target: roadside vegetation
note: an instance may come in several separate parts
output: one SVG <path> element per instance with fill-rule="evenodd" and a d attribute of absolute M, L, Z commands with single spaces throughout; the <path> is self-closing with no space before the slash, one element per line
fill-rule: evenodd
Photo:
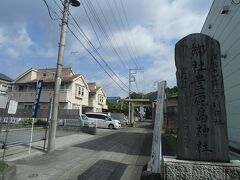
<path fill-rule="evenodd" d="M 6 169 L 8 168 L 8 164 L 3 161 L 0 161 L 0 173 L 1 173 Z"/>
<path fill-rule="evenodd" d="M 163 134 L 163 138 L 165 139 L 167 143 L 171 148 L 173 152 L 176 152 L 177 146 L 177 138 L 174 136 L 170 134 Z"/>

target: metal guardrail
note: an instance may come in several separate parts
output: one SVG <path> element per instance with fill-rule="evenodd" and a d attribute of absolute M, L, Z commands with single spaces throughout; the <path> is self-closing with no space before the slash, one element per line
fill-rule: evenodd
<path fill-rule="evenodd" d="M 78 109 L 61 109 L 58 114 L 58 118 L 63 119 L 77 119 L 79 118 L 80 110 Z M 27 118 L 29 119 L 32 115 L 32 109 L 17 109 L 17 110 L 16 114 L 13 114 L 12 117 L 15 118 L 23 118 L 21 119 Z M 40 109 L 39 108 L 38 113 L 36 118 L 42 118 L 46 119 L 48 115 L 48 109 Z M 0 109 L 0 117 L 4 117 L 6 116 L 5 109 L 1 108 Z"/>
<path fill-rule="evenodd" d="M 28 151 L 28 155 L 30 155 L 31 151 L 31 145 L 36 142 L 43 141 L 45 137 L 45 134 L 44 127 L 37 127 L 33 129 L 31 128 L 27 128 L 9 129 L 5 129 L 1 131 L 1 137 L 0 142 L 1 146 L 0 146 L 3 152 L 2 153 L 2 159 L 4 160 L 5 157 L 7 157 L 15 155 L 19 153 L 25 153 L 26 156 Z M 43 149 L 43 144 L 42 142 L 41 149 Z M 7 141 L 6 140 L 6 136 L 8 136 Z M 34 132 L 36 133 L 32 133 L 32 131 Z M 33 136 L 33 140 L 32 138 Z"/>

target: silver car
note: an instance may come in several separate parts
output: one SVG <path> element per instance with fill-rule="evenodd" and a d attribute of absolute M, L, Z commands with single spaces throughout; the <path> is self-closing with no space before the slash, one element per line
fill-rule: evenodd
<path fill-rule="evenodd" d="M 85 113 L 88 118 L 92 120 L 95 120 L 96 121 L 96 125 L 97 127 L 106 128 L 113 129 L 117 129 L 121 127 L 121 125 L 120 121 L 116 120 L 114 120 L 109 116 L 103 113 Z"/>

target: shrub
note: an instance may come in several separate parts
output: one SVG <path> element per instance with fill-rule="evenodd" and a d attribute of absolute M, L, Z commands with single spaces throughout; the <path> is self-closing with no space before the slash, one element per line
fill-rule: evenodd
<path fill-rule="evenodd" d="M 41 120 L 40 119 L 38 120 L 34 123 L 34 125 L 39 126 L 46 126 L 47 125 L 47 121 Z"/>
<path fill-rule="evenodd" d="M 3 172 L 8 166 L 4 161 L 0 161 L 0 172 Z"/>

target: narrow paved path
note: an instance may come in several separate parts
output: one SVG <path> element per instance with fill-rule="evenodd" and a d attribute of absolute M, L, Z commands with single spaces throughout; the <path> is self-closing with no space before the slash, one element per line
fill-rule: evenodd
<path fill-rule="evenodd" d="M 101 137 L 82 143 L 76 144 L 70 147 L 57 150 L 55 152 L 44 155 L 34 157 L 30 159 L 24 159 L 13 162 L 17 165 L 17 175 L 14 180 L 26 180 L 30 179 L 37 180 L 43 180 L 47 179 L 56 180 L 109 180 L 121 180 L 140 180 L 142 169 L 147 164 L 150 159 L 152 140 L 152 130 L 144 128 L 125 128 L 127 129 L 116 130 L 116 133 Z"/>

